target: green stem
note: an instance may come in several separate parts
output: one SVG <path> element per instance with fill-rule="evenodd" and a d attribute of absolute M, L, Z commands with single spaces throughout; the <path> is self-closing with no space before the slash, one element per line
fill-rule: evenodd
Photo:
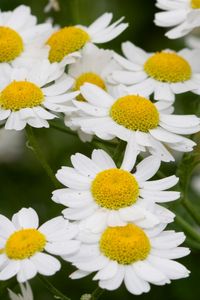
<path fill-rule="evenodd" d="M 198 212 L 199 209 L 192 204 L 191 201 L 190 201 L 186 199 L 183 199 L 181 203 L 193 218 L 198 225 L 200 225 L 200 214 Z"/>
<path fill-rule="evenodd" d="M 91 296 L 90 300 L 95 300 L 99 299 L 104 292 L 104 290 L 99 287 L 97 287 L 93 292 L 91 295 Z"/>
<path fill-rule="evenodd" d="M 56 188 L 60 188 L 60 186 L 54 174 L 54 173 L 49 165 L 46 160 L 42 152 L 35 135 L 33 130 L 32 127 L 28 126 L 26 126 L 26 131 L 27 137 L 31 147 L 32 147 L 33 151 L 35 154 L 37 158 L 41 164 L 43 168 L 44 169 L 51 180 L 55 187 Z"/>
<path fill-rule="evenodd" d="M 117 166 L 120 167 L 121 165 L 122 156 L 123 156 L 126 146 L 126 142 L 125 142 L 121 140 L 120 140 L 116 148 L 114 153 L 113 158 Z"/>
<path fill-rule="evenodd" d="M 200 233 L 198 232 L 188 223 L 181 217 L 177 215 L 176 216 L 175 220 L 178 225 L 180 225 L 181 228 L 182 226 L 182 228 L 191 238 L 195 240 L 195 242 L 196 242 L 200 243 Z"/>
<path fill-rule="evenodd" d="M 38 275 L 38 276 L 47 289 L 55 296 L 56 296 L 55 298 L 63 300 L 71 300 L 70 298 L 66 296 L 60 291 L 55 287 L 54 286 L 48 279 L 45 279 L 47 278 L 40 275 Z"/>

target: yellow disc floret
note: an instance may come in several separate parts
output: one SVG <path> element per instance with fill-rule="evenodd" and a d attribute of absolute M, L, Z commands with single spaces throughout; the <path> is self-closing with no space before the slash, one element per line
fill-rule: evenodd
<path fill-rule="evenodd" d="M 151 77 L 159 81 L 164 82 L 172 83 L 181 82 L 188 80 L 191 78 L 192 72 L 190 64 L 182 57 L 175 53 L 169 52 L 158 52 L 150 57 L 146 62 L 144 65 L 144 69 L 147 74 Z"/>
<path fill-rule="evenodd" d="M 103 233 L 99 242 L 100 250 L 104 255 L 110 259 L 118 262 L 119 264 L 128 265 L 141 260 L 144 260 L 148 255 L 150 253 L 151 247 L 149 239 L 146 234 L 142 229 L 137 226 L 133 224 L 129 224 L 122 227 L 108 227 Z"/>
<path fill-rule="evenodd" d="M 0 107 L 4 109 L 9 109 L 15 111 L 25 108 L 31 108 L 39 105 L 43 102 L 44 98 L 44 96 L 42 90 L 33 83 L 26 81 L 12 81 L 0 94 Z"/>
<path fill-rule="evenodd" d="M 87 32 L 80 28 L 71 26 L 72 27 L 65 27 L 56 32 L 51 35 L 47 42 L 47 43 L 50 47 L 49 58 L 50 62 L 59 62 L 67 55 L 74 52 L 79 50 L 88 42 L 90 38 Z"/>
<path fill-rule="evenodd" d="M 193 9 L 200 9 L 200 0 L 191 0 L 191 5 Z"/>
<path fill-rule="evenodd" d="M 102 207 L 113 210 L 117 210 L 124 207 L 130 206 L 136 202 L 139 192 L 139 187 L 137 182 L 134 176 L 128 172 L 120 169 L 116 169 L 112 168 L 114 169 L 109 169 L 98 173 L 96 177 L 93 181 L 91 187 L 91 191 L 93 196 L 96 203 Z"/>
<path fill-rule="evenodd" d="M 5 62 L 9 62 L 13 60 L 19 56 L 23 50 L 23 41 L 20 35 L 14 30 L 8 27 L 6 27 L 0 26 L 0 63 Z"/>
<path fill-rule="evenodd" d="M 155 105 L 149 100 L 145 98 L 139 96 L 133 95 L 129 95 L 118 99 L 112 106 L 110 110 L 110 115 L 113 120 L 117 123 L 131 130 L 136 131 L 138 130 L 144 132 L 148 132 L 149 130 L 157 127 L 159 123 L 159 114 L 157 109 Z"/>
<path fill-rule="evenodd" d="M 5 252 L 9 259 L 22 260 L 28 258 L 32 256 L 36 253 L 42 251 L 43 251 L 44 248 L 46 243 L 46 239 L 44 235 L 42 233 L 35 229 L 21 229 L 21 230 L 14 232 L 9 238 L 6 243 L 5 250 Z"/>
<path fill-rule="evenodd" d="M 75 82 L 74 89 L 75 91 L 80 90 L 80 88 L 85 82 L 90 83 L 95 85 L 105 90 L 106 90 L 106 87 L 104 81 L 100 76 L 96 74 L 91 72 L 87 72 L 82 74 L 77 78 Z M 82 95 L 78 95 L 77 98 L 77 100 L 82 101 L 86 101 L 84 97 Z"/>

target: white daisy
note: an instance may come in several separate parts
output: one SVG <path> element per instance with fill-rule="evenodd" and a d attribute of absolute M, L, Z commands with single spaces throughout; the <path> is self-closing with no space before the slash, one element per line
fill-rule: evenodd
<path fill-rule="evenodd" d="M 80 90 L 80 87 L 86 82 L 94 84 L 107 91 L 112 92 L 113 85 L 111 80 L 109 77 L 112 71 L 116 69 L 119 70 L 119 66 L 113 58 L 113 51 L 108 50 L 100 49 L 93 44 L 89 43 L 83 48 L 81 58 L 77 60 L 77 62 L 70 65 L 68 69 L 68 75 L 74 80 L 74 84 L 73 89 L 76 90 Z M 82 141 L 91 141 L 92 136 L 85 133 L 75 126 L 71 126 L 71 112 L 68 116 L 68 113 L 65 118 L 65 125 L 69 127 L 73 130 L 77 131 L 79 136 Z M 85 101 L 82 95 L 78 95 L 77 100 L 81 101 Z M 75 116 L 79 116 L 79 110 L 72 115 Z"/>
<path fill-rule="evenodd" d="M 46 23 L 37 25 L 37 20 L 35 16 L 31 15 L 30 8 L 27 6 L 21 5 L 12 11 L 4 12 L 0 12 L 0 69 L 3 63 L 8 63 L 14 66 L 24 66 L 28 67 L 38 61 L 44 58 L 48 58 L 49 47 L 44 45 L 47 38 L 52 31 L 52 26 Z"/>
<path fill-rule="evenodd" d="M 97 272 L 93 279 L 99 281 L 99 285 L 102 289 L 113 290 L 118 289 L 123 281 L 128 291 L 133 294 L 139 295 L 150 291 L 150 284 L 161 285 L 169 284 L 171 280 L 184 278 L 188 276 L 190 272 L 181 264 L 175 261 L 175 259 L 188 255 L 190 251 L 188 248 L 178 247 L 185 239 L 184 233 L 176 233 L 172 230 L 166 231 L 162 231 L 164 226 L 160 225 L 149 230 L 143 229 L 131 223 L 121 227 L 107 227 L 101 234 L 96 234 L 84 231 L 76 238 L 82 242 L 79 252 L 73 256 L 67 256 L 63 258 L 72 262 L 79 269 L 69 276 L 73 279 L 81 278 L 93 272 Z"/>
<path fill-rule="evenodd" d="M 182 136 L 200 131 L 200 119 L 194 115 L 172 115 L 173 109 L 170 102 L 160 101 L 156 103 L 152 103 L 149 99 L 143 97 L 142 94 L 131 94 L 119 89 L 118 97 L 113 97 L 98 87 L 89 83 L 85 83 L 81 88 L 81 92 L 87 102 L 74 101 L 75 106 L 86 114 L 80 117 L 74 117 L 71 125 L 80 126 L 81 130 L 90 134 L 95 134 L 102 139 L 112 139 L 116 137 L 129 143 L 133 138 L 140 151 L 148 151 L 152 154 L 157 155 L 162 161 L 170 161 L 174 160 L 173 155 L 167 150 L 171 148 L 176 151 L 187 152 L 191 151 L 196 144 L 191 140 Z"/>
<path fill-rule="evenodd" d="M 9 296 L 11 300 L 34 300 L 33 295 L 30 284 L 27 282 L 24 284 L 20 284 L 21 293 L 23 294 L 16 294 L 10 290 L 8 290 L 9 292 Z"/>
<path fill-rule="evenodd" d="M 83 26 L 81 25 L 65 27 L 53 33 L 48 39 L 47 43 L 50 47 L 49 60 L 52 62 L 61 62 L 64 64 L 73 63 L 80 55 L 80 50 L 89 42 L 96 44 L 108 42 L 112 40 L 124 31 L 128 27 L 128 23 L 121 23 L 123 19 L 122 18 L 110 25 L 113 15 L 112 13 L 106 13 L 101 16 L 94 22 L 88 27 Z"/>
<path fill-rule="evenodd" d="M 175 185 L 178 181 L 177 176 L 172 176 L 159 180 L 147 181 L 156 174 L 160 166 L 160 161 L 157 157 L 153 156 L 146 158 L 136 166 L 136 171 L 130 172 L 134 167 L 137 154 L 137 147 L 133 147 L 127 146 L 121 167 L 118 168 L 110 156 L 104 150 L 94 150 L 91 159 L 79 153 L 72 155 L 71 160 L 73 168 L 67 167 L 62 167 L 56 174 L 57 179 L 68 188 L 60 189 L 53 192 L 52 200 L 68 207 L 63 211 L 64 217 L 70 220 L 82 221 L 82 224 L 93 232 L 97 232 L 108 226 L 122 226 L 127 224 L 127 222 L 133 222 L 146 228 L 154 226 L 160 223 L 167 223 L 172 222 L 175 215 L 165 208 L 156 204 L 175 200 L 179 198 L 180 193 L 172 191 L 164 191 Z"/>
<path fill-rule="evenodd" d="M 42 60 L 42 61 L 34 65 L 31 70 L 19 68 L 13 68 L 6 64 L 4 66 L 0 71 L 0 75 L 2 79 L 0 82 L 0 120 L 7 120 L 4 128 L 9 129 L 21 130 L 28 124 L 34 127 L 49 127 L 48 120 L 56 118 L 55 112 L 60 112 L 73 111 L 74 108 L 67 107 L 67 103 L 78 95 L 79 92 L 74 92 L 66 93 L 67 90 L 70 89 L 74 81 L 65 74 L 63 74 L 64 70 L 59 67 L 56 63 L 52 64 L 47 60 Z M 54 114 L 48 111 L 49 110 L 55 113 Z"/>
<path fill-rule="evenodd" d="M 3 215 L 0 215 L 0 280 L 6 280 L 16 275 L 19 282 L 24 282 L 34 277 L 38 273 L 46 276 L 50 276 L 56 273 L 61 267 L 61 265 L 59 261 L 51 255 L 44 252 L 45 251 L 51 254 L 58 255 L 67 255 L 77 251 L 80 243 L 79 241 L 72 240 L 78 232 L 78 228 L 75 224 L 71 224 L 61 216 L 51 219 L 38 228 L 39 222 L 37 213 L 31 208 L 23 208 L 18 213 L 14 214 L 11 221 Z"/>
<path fill-rule="evenodd" d="M 184 36 L 190 32 L 195 28 L 200 26 L 200 0 L 157 0 L 156 6 L 166 12 L 160 12 L 155 14 L 155 19 L 154 21 L 156 25 L 163 27 L 175 27 L 169 31 L 165 34 L 168 38 L 175 39 Z"/>
<path fill-rule="evenodd" d="M 175 101 L 175 94 L 186 93 L 184 92 L 195 90 L 200 84 L 200 76 L 199 59 L 200 51 L 185 49 L 178 52 L 170 50 L 164 50 L 160 52 L 152 53 L 148 53 L 132 44 L 131 42 L 126 42 L 122 44 L 122 50 L 126 58 L 125 58 L 115 53 L 115 58 L 124 68 L 124 70 L 114 71 L 112 77 L 117 82 L 129 86 L 131 92 L 140 92 L 146 95 L 154 94 L 154 100 Z"/>

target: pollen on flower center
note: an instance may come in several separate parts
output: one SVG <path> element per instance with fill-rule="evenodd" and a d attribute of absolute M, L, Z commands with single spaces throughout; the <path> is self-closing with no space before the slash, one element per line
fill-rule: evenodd
<path fill-rule="evenodd" d="M 131 130 L 136 131 L 138 130 L 144 132 L 148 132 L 149 130 L 157 127 L 159 123 L 159 114 L 157 109 L 155 105 L 149 100 L 145 98 L 139 96 L 133 95 L 129 95 L 118 99 L 112 106 L 110 110 L 110 115 L 113 120 L 117 123 Z"/>
<path fill-rule="evenodd" d="M 9 109 L 15 111 L 25 108 L 31 108 L 40 105 L 43 101 L 44 100 L 44 96 L 42 90 L 33 83 L 26 81 L 13 81 L 3 90 L 1 91 L 0 96 L 0 107 L 4 109 Z"/>
<path fill-rule="evenodd" d="M 191 0 L 191 5 L 193 9 L 200 9 L 200 0 Z"/>
<path fill-rule="evenodd" d="M 136 202 L 139 192 L 139 187 L 135 177 L 128 172 L 120 169 L 116 169 L 112 168 L 114 169 L 109 169 L 98 173 L 96 177 L 93 181 L 91 187 L 91 191 L 96 203 L 102 207 L 113 210 L 117 210 L 124 207 L 130 206 Z"/>
<path fill-rule="evenodd" d="M 23 41 L 20 35 L 14 30 L 8 27 L 0 26 L 0 63 L 5 62 L 9 62 L 13 60 L 19 56 L 23 50 Z"/>
<path fill-rule="evenodd" d="M 74 52 L 79 50 L 88 42 L 90 38 L 87 32 L 80 28 L 71 26 L 69 27 L 65 27 L 56 32 L 51 35 L 47 42 L 47 43 L 50 47 L 49 58 L 50 62 L 60 62 L 67 55 Z"/>
<path fill-rule="evenodd" d="M 46 243 L 46 239 L 44 235 L 42 233 L 35 229 L 21 229 L 21 230 L 14 232 L 8 239 L 6 243 L 5 250 L 6 255 L 11 259 L 20 260 L 28 258 L 32 256 L 37 252 L 43 251 L 44 248 Z"/>
<path fill-rule="evenodd" d="M 90 83 L 95 85 L 105 90 L 106 90 L 106 88 L 104 80 L 97 74 L 91 72 L 87 72 L 82 74 L 76 79 L 74 87 L 74 90 L 80 90 L 80 88 L 85 82 Z M 86 101 L 84 97 L 82 95 L 78 95 L 77 98 L 77 100 L 82 101 Z"/>
<path fill-rule="evenodd" d="M 129 224 L 122 227 L 108 227 L 103 233 L 100 240 L 99 244 L 100 250 L 104 255 L 110 259 L 118 262 L 119 264 L 128 265 L 140 260 L 144 260 L 148 255 L 150 253 L 151 247 L 149 239 L 146 234 L 142 229 L 137 226 L 133 224 Z"/>
<path fill-rule="evenodd" d="M 192 74 L 191 66 L 189 64 L 184 58 L 175 53 L 167 52 L 159 52 L 153 55 L 145 62 L 144 67 L 145 72 L 151 77 L 159 81 L 171 83 L 182 82 L 190 79 Z"/>

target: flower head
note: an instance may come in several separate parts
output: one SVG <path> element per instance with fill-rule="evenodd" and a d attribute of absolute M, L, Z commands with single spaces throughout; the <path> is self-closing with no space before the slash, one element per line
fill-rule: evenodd
<path fill-rule="evenodd" d="M 80 51 L 86 44 L 90 42 L 95 44 L 108 42 L 116 37 L 127 28 L 128 24 L 120 22 L 124 19 L 122 18 L 111 25 L 109 25 L 113 17 L 112 13 L 105 13 L 94 22 L 88 27 L 78 25 L 76 26 L 70 26 L 62 28 L 52 34 L 47 41 L 47 44 L 50 46 L 49 59 L 52 62 L 62 62 L 63 64 L 70 63 L 74 62 L 76 58 L 80 56 Z"/>
<path fill-rule="evenodd" d="M 62 217 L 57 217 L 48 221 L 39 227 L 39 222 L 37 213 L 31 208 L 23 208 L 13 216 L 11 221 L 4 216 L 0 214 L 0 227 L 1 231 L 0 240 L 0 280 L 6 280 L 16 275 L 19 282 L 24 282 L 34 277 L 38 273 L 48 276 L 55 274 L 61 267 L 60 262 L 50 254 L 57 255 L 67 255 L 78 250 L 80 242 L 71 240 L 79 232 L 75 224 L 69 224 L 69 222 Z"/>
<path fill-rule="evenodd" d="M 160 166 L 160 161 L 157 157 L 153 156 L 146 158 L 140 163 L 135 165 L 137 153 L 137 145 L 129 145 L 126 150 L 122 164 L 120 168 L 117 167 L 111 157 L 103 150 L 94 150 L 91 159 L 79 153 L 76 154 L 71 157 L 73 168 L 63 167 L 57 172 L 56 176 L 61 183 L 69 188 L 60 189 L 53 192 L 53 201 L 67 206 L 63 213 L 66 218 L 72 220 L 81 221 L 82 225 L 93 232 L 97 232 L 108 226 L 121 226 L 125 225 L 129 222 L 135 222 L 138 226 L 151 227 L 161 223 L 168 223 L 173 221 L 174 214 L 156 203 L 166 202 L 175 200 L 180 197 L 178 192 L 170 191 L 165 191 L 176 184 L 178 180 L 174 175 L 160 180 L 149 181 L 149 179 L 155 175 Z M 135 168 L 137 171 L 130 171 Z"/>
<path fill-rule="evenodd" d="M 113 71 L 112 78 L 118 83 L 126 85 L 132 93 L 141 93 L 148 96 L 154 93 L 154 100 L 162 100 L 171 102 L 175 101 L 175 94 L 179 94 L 194 90 L 198 88 L 200 84 L 200 70 L 198 62 L 200 53 L 200 50 L 194 50 L 184 49 L 178 52 L 170 50 L 164 50 L 160 52 L 152 53 L 148 53 L 132 44 L 131 42 L 126 42 L 122 44 L 122 48 L 125 58 L 117 54 L 114 56 L 116 60 L 125 70 L 117 70 Z"/>
<path fill-rule="evenodd" d="M 156 25 L 163 27 L 175 27 L 165 34 L 169 38 L 174 39 L 179 38 L 186 35 L 190 32 L 195 28 L 200 26 L 200 0 L 167 0 L 169 1 L 162 0 L 157 0 L 156 6 L 165 12 L 159 12 L 155 14 L 155 19 L 154 21 Z"/>
<path fill-rule="evenodd" d="M 125 226 L 112 227 L 108 227 L 100 233 L 96 234 L 83 230 L 77 238 L 82 241 L 80 250 L 74 255 L 63 258 L 70 261 L 79 269 L 69 276 L 73 279 L 81 278 L 93 272 L 97 272 L 93 279 L 99 281 L 99 286 L 104 289 L 113 290 L 119 288 L 123 281 L 128 291 L 133 294 L 138 295 L 149 292 L 150 288 L 150 284 L 161 285 L 169 284 L 174 279 L 178 279 L 188 277 L 189 271 L 183 265 L 173 260 L 188 255 L 190 249 L 182 247 L 178 247 L 185 239 L 184 233 L 176 233 L 173 231 L 163 231 L 165 226 L 159 225 L 151 229 L 146 229 L 139 227 L 132 223 L 130 223 Z"/>
<path fill-rule="evenodd" d="M 106 139 L 112 139 L 116 137 L 129 143 L 133 139 L 134 139 L 139 151 L 144 151 L 148 150 L 151 154 L 158 156 L 161 160 L 166 161 L 174 160 L 172 155 L 169 151 L 170 148 L 177 151 L 186 152 L 192 151 L 195 143 L 182 135 L 192 134 L 199 131 L 200 127 L 200 123 L 199 118 L 194 115 L 183 116 L 181 115 L 172 115 L 173 108 L 170 102 L 161 101 L 156 103 L 152 102 L 141 94 L 136 93 L 131 93 L 129 90 L 117 89 L 115 96 L 112 96 L 98 87 L 87 82 L 81 89 L 81 93 L 87 102 L 74 101 L 75 106 L 82 111 L 82 115 L 78 117 L 71 117 L 71 124 L 80 127 L 82 131 L 91 134 L 96 134 L 99 138 Z"/>
<path fill-rule="evenodd" d="M 74 92 L 66 93 L 73 84 L 73 80 L 67 76 L 57 63 L 52 64 L 47 60 L 43 60 L 39 63 L 34 65 L 31 70 L 19 68 L 11 68 L 10 66 L 6 65 L 2 68 L 0 73 L 3 79 L 0 83 L 0 120 L 7 120 L 5 124 L 5 128 L 8 129 L 22 130 L 27 124 L 34 127 L 49 127 L 48 120 L 56 118 L 56 113 L 74 110 L 73 108 L 69 108 L 66 104 L 71 100 L 75 98 L 79 92 Z"/>

